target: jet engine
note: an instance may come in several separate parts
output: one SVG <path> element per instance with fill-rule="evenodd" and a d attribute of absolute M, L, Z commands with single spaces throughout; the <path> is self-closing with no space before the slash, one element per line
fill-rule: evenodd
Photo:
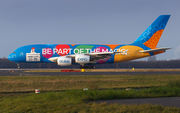
<path fill-rule="evenodd" d="M 81 54 L 77 54 L 76 56 L 75 54 L 75 63 L 83 64 L 91 62 L 90 61 L 90 56 Z"/>
<path fill-rule="evenodd" d="M 57 59 L 57 64 L 61 66 L 68 66 L 72 64 L 72 60 L 73 59 L 64 57 L 60 57 L 58 58 Z"/>

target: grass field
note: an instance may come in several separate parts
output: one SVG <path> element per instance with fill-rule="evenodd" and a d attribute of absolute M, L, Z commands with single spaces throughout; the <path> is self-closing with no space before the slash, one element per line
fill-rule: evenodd
<path fill-rule="evenodd" d="M 101 112 L 114 113 L 118 112 L 125 113 L 137 113 L 141 112 L 148 113 L 160 113 L 158 112 L 167 113 L 180 113 L 180 108 L 165 107 L 158 105 L 142 104 L 144 105 L 133 105 L 111 104 L 109 105 L 105 103 L 98 104 L 93 102 L 88 101 L 111 99 L 139 98 L 162 97 L 167 97 L 180 96 L 180 75 L 112 75 L 100 75 L 98 76 L 0 76 L 0 112 L 4 113 L 9 112 L 19 112 L 17 113 L 26 112 L 32 113 L 57 112 L 70 112 L 74 113 Z M 13 93 L 5 94 L 2 92 L 17 92 L 30 91 L 34 92 L 35 89 L 41 89 L 41 94 L 27 93 L 21 94 Z M 132 90 L 128 91 L 120 88 L 132 88 Z M 142 88 L 141 90 L 133 90 L 133 87 Z M 81 90 L 84 88 L 90 89 L 86 91 Z M 65 92 L 61 92 L 61 90 L 66 90 Z M 149 88 L 142 89 L 145 87 L 151 87 Z M 104 90 L 98 90 L 102 88 Z"/>
<path fill-rule="evenodd" d="M 69 112 L 76 113 L 98 112 L 102 113 L 106 112 L 107 113 L 114 113 L 118 112 L 123 113 L 153 113 L 179 113 L 180 109 L 176 108 L 169 107 L 165 107 L 158 105 L 145 104 L 139 105 L 131 105 L 113 104 L 107 105 L 109 104 L 103 103 L 98 104 L 94 102 L 89 102 L 87 101 L 109 99 L 134 98 L 143 97 L 174 96 L 180 96 L 180 89 L 176 87 L 172 88 L 173 87 L 163 87 L 161 88 L 153 88 L 141 90 L 140 91 L 134 90 L 127 91 L 123 90 L 117 90 L 119 91 L 111 90 L 105 90 L 101 91 L 97 90 L 93 90 L 83 91 L 84 90 L 72 91 L 74 90 L 63 92 L 52 92 L 36 94 L 27 94 L 21 95 L 23 94 L 7 96 L 7 95 L 0 96 L 0 112 L 15 112 L 22 113 L 27 112 L 34 113 L 55 112 L 60 112 L 65 113 L 63 112 L 71 113 Z"/>
<path fill-rule="evenodd" d="M 129 87 L 133 88 L 134 87 L 138 88 L 143 87 L 148 87 L 163 86 L 170 81 L 176 80 L 180 80 L 180 75 L 112 75 L 114 76 L 108 75 L 100 75 L 96 76 L 0 76 L 0 92 L 10 92 L 29 91 L 34 91 L 35 89 L 39 89 L 42 91 L 49 91 L 66 90 L 70 90 L 87 88 L 92 89 L 110 89 L 127 88 Z"/>

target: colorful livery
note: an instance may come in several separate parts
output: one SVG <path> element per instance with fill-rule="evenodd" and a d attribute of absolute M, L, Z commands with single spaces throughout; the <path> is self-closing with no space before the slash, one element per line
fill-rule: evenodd
<path fill-rule="evenodd" d="M 156 47 L 161 36 L 169 19 L 170 15 L 161 15 L 141 34 L 139 38 L 138 38 L 131 44 L 126 44 L 122 45 L 118 44 L 114 45 L 108 44 L 41 44 L 29 45 L 23 46 L 17 49 L 12 53 L 8 56 L 8 59 L 17 63 L 23 62 L 44 63 L 56 63 L 61 66 L 68 66 L 74 64 L 81 64 L 80 68 L 88 67 L 89 68 L 95 68 L 93 64 L 113 63 L 122 62 L 155 55 L 162 53 L 164 53 L 167 49 L 171 49 L 169 48 L 158 48 Z M 18 66 L 20 69 L 19 65 Z"/>

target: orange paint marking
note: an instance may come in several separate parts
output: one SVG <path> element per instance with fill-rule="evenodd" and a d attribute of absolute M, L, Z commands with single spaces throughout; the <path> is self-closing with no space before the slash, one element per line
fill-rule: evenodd
<path fill-rule="evenodd" d="M 160 30 L 155 33 L 153 35 L 149 40 L 144 43 L 143 44 L 148 47 L 152 49 L 156 48 L 157 45 L 162 34 L 164 30 Z"/>
<path fill-rule="evenodd" d="M 164 51 L 160 51 L 156 52 L 153 52 L 154 55 L 162 53 L 164 53 Z"/>
<path fill-rule="evenodd" d="M 107 46 L 108 46 L 113 50 L 115 50 L 113 49 L 119 45 L 111 45 L 107 44 Z"/>
<path fill-rule="evenodd" d="M 71 44 L 73 46 L 77 44 Z"/>

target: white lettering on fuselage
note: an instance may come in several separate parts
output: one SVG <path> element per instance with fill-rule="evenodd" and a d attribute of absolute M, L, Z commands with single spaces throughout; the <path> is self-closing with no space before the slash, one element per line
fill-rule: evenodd
<path fill-rule="evenodd" d="M 74 48 L 76 49 L 69 48 L 71 49 L 67 48 L 63 48 L 57 49 L 58 48 L 53 48 L 53 54 L 65 54 L 65 55 L 73 53 L 76 54 L 92 53 L 96 53 L 111 52 L 116 52 L 117 51 L 121 53 L 115 53 L 118 54 L 127 55 L 127 51 L 130 49 L 113 49 L 115 50 L 111 49 L 101 49 L 100 51 L 100 48 L 95 49 L 83 48 Z M 42 49 L 42 54 L 52 54 L 51 51 L 52 53 L 51 49 L 52 50 L 51 48 L 47 49 L 43 48 L 45 49 Z"/>
<path fill-rule="evenodd" d="M 49 48 L 47 49 L 42 49 L 42 54 L 48 54 L 48 55 L 52 54 L 51 51 L 51 49 Z"/>

